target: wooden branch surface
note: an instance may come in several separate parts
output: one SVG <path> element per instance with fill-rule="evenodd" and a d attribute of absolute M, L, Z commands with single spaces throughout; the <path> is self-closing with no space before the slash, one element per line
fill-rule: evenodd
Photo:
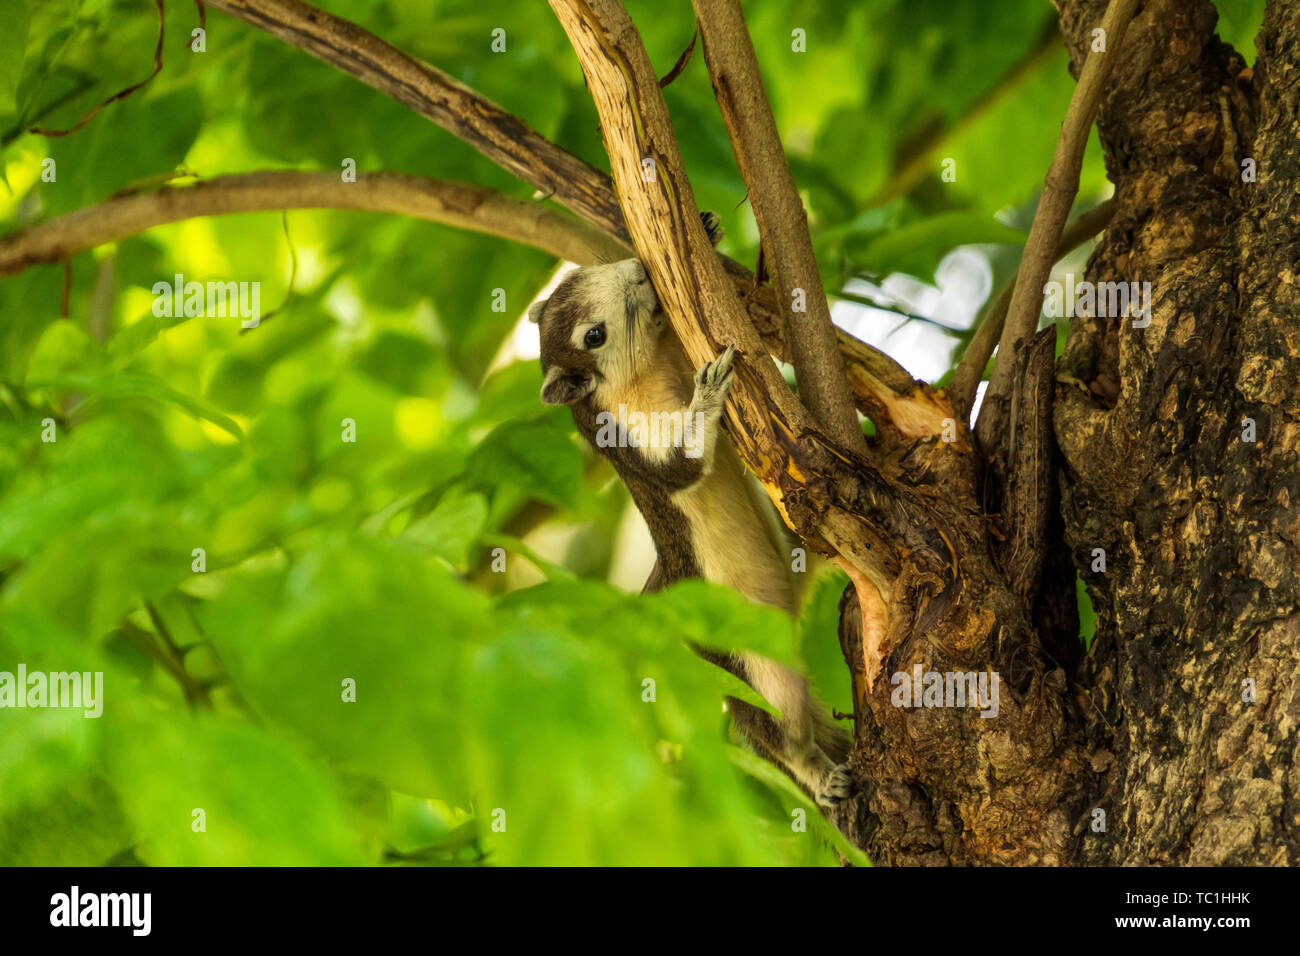
<path fill-rule="evenodd" d="M 1111 0 L 1101 24 L 1105 41 L 1105 52 L 1095 51 L 1087 57 L 1069 105 L 1026 245 L 999 344 L 998 355 L 981 410 L 977 434 L 986 445 L 993 440 L 989 423 L 1004 420 L 1005 408 L 1013 387 L 1019 352 L 1034 334 L 1042 308 L 1043 286 L 1048 279 L 1065 221 L 1077 192 L 1083 154 L 1105 84 L 1121 48 L 1123 37 L 1139 0 Z"/>
<path fill-rule="evenodd" d="M 748 192 L 778 302 L 786 312 L 789 346 L 800 395 L 816 422 L 838 442 L 865 455 L 867 447 L 859 425 L 808 228 L 807 217 L 776 126 L 744 15 L 737 0 L 693 0 L 711 82 Z"/>
<path fill-rule="evenodd" d="M 401 214 L 492 235 L 540 248 L 562 259 L 583 263 L 614 260 L 631 255 L 630 247 L 590 224 L 547 205 L 516 199 L 478 185 L 386 172 L 359 173 L 355 182 L 343 182 L 338 172 L 269 171 L 221 177 L 195 184 L 114 197 L 100 204 L 78 210 L 0 240 L 0 277 L 14 274 L 34 264 L 61 261 L 89 248 L 131 236 L 157 226 L 195 217 L 288 209 L 340 209 Z"/>

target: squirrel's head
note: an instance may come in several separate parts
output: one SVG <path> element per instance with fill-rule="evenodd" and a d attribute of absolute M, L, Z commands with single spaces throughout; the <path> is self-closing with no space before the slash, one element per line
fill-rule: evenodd
<path fill-rule="evenodd" d="M 609 264 L 579 268 L 568 274 L 549 298 L 531 305 L 528 317 L 539 324 L 540 355 L 544 376 L 541 397 L 544 403 L 572 405 L 593 396 L 599 406 L 601 394 L 620 394 L 634 381 L 638 370 L 653 364 L 660 337 L 666 322 L 644 266 L 635 258 Z"/>

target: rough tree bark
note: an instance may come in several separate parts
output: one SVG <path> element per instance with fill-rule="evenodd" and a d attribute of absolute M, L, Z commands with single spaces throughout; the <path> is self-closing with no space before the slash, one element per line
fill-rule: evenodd
<path fill-rule="evenodd" d="M 1268 4 L 1254 71 L 1214 35 L 1216 15 L 1210 2 L 1148 3 L 1125 49 L 1126 64 L 1102 107 L 1098 122 L 1119 211 L 1090 262 L 1088 279 L 1151 282 L 1153 307 L 1148 328 L 1111 318 L 1075 318 L 1060 367 L 1055 427 L 1064 460 L 1059 471 L 1066 538 L 1099 614 L 1097 636 L 1079 677 L 1092 699 L 1085 726 L 1090 743 L 1111 754 L 1089 800 L 1108 811 L 1108 832 L 1083 839 L 1076 858 L 1089 863 L 1295 864 L 1300 858 L 1300 809 L 1297 722 L 1300 718 L 1300 402 L 1300 191 L 1300 11 L 1292 1 Z M 1063 2 L 1062 25 L 1077 68 L 1098 2 Z M 1096 547 L 1106 551 L 1105 573 L 1091 572 Z M 1246 681 L 1253 681 L 1255 703 L 1242 700 Z"/>
<path fill-rule="evenodd" d="M 1063 651 L 1062 612 L 1038 595 L 1027 659 L 1039 669 L 1050 656 L 1064 665 L 1020 691 L 1013 658 L 978 648 L 973 662 L 997 666 L 1013 692 L 1012 723 L 998 717 L 987 732 L 942 710 L 905 716 L 870 701 L 876 727 L 863 722 L 854 765 L 864 785 L 853 822 L 854 836 L 880 862 L 1059 862 L 1125 864 L 1295 863 L 1300 853 L 1295 727 L 1300 713 L 1298 429 L 1300 291 L 1296 287 L 1300 157 L 1300 73 L 1296 69 L 1300 20 L 1293 2 L 1269 4 L 1253 77 L 1239 55 L 1217 40 L 1213 5 L 1154 1 L 1135 18 L 1100 110 L 1099 125 L 1118 210 L 1088 268 L 1089 281 L 1151 282 L 1151 325 L 1135 328 L 1130 317 L 1076 317 L 1057 374 L 1052 422 L 1061 453 L 1052 469 L 1061 498 L 1043 544 L 1044 590 L 1068 587 L 1071 567 L 1080 571 L 1099 615 L 1096 641 L 1077 667 Z M 1106 6 L 1105 0 L 1059 0 L 1062 25 L 1077 76 Z M 1044 381 L 1031 355 L 1013 366 L 1028 394 Z M 1026 501 L 1014 486 L 1001 504 L 1002 520 L 1014 524 Z M 939 633 L 931 660 L 964 662 L 950 638 Z M 1018 711 L 1043 707 L 1049 722 L 1015 723 Z M 1033 813 L 1038 836 L 1023 833 L 1012 813 Z M 1098 547 L 1106 555 L 1105 573 L 1092 571 Z M 1258 174 L 1242 179 L 1247 158 Z"/>

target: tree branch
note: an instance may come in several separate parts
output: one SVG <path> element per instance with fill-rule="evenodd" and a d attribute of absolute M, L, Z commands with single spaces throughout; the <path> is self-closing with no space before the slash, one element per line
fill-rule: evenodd
<path fill-rule="evenodd" d="M 549 0 L 574 47 L 596 105 L 628 227 L 665 310 L 692 363 L 699 365 L 716 357 L 728 343 L 737 345 L 736 382 L 726 403 L 731 435 L 739 453 L 766 488 L 789 525 L 810 542 L 839 552 L 885 594 L 899 570 L 899 549 L 911 542 L 928 558 L 941 538 L 920 529 L 899 495 L 870 464 L 846 449 L 831 446 L 769 360 L 752 325 L 744 319 L 734 292 L 701 224 L 665 104 L 653 68 L 630 18 L 617 0 Z M 825 489 L 839 488 L 840 497 Z"/>
<path fill-rule="evenodd" d="M 0 277 L 16 274 L 33 265 L 65 261 L 79 252 L 169 223 L 203 216 L 303 208 L 328 208 L 400 214 L 489 234 L 541 249 L 567 261 L 588 265 L 634 256 L 632 247 L 591 224 L 541 203 L 516 199 L 476 185 L 386 172 L 360 173 L 355 183 L 343 183 L 336 173 L 269 171 L 219 177 L 190 186 L 170 186 L 156 191 L 116 196 L 100 204 L 69 213 L 0 240 Z M 946 413 L 943 401 L 928 385 L 916 382 L 891 359 L 838 329 L 838 344 L 844 354 L 859 408 L 875 422 L 912 438 L 937 432 Z M 767 349 L 783 361 L 790 360 L 784 330 L 776 313 L 775 296 L 770 287 L 753 288 L 740 265 L 721 258 L 734 284 L 742 286 L 742 298 Z"/>
<path fill-rule="evenodd" d="M 631 255 L 630 248 L 599 229 L 546 205 L 513 198 L 477 185 L 384 172 L 358 174 L 356 182 L 344 183 L 338 173 L 274 171 L 221 177 L 194 185 L 115 197 L 99 205 L 84 208 L 0 240 L 0 277 L 14 274 L 34 264 L 62 261 L 81 251 L 136 234 L 160 225 L 196 217 L 274 210 L 330 208 L 402 214 L 496 236 L 534 246 L 566 260 L 581 262 L 611 261 Z"/>
<path fill-rule="evenodd" d="M 953 414 L 946 399 L 928 384 L 916 380 L 892 358 L 835 326 L 834 331 L 858 409 L 886 434 L 893 433 L 906 440 L 941 433 L 943 420 Z M 754 286 L 753 272 L 724 256 L 719 256 L 753 324 L 773 354 L 783 361 L 790 362 L 789 334 L 774 289 L 768 284 Z"/>
<path fill-rule="evenodd" d="M 353 75 L 366 84 L 399 101 L 482 152 L 488 158 L 585 219 L 626 240 L 626 231 L 607 178 L 602 172 L 537 133 L 523 121 L 443 71 L 392 46 L 353 23 L 298 0 L 205 0 L 208 5 L 249 23 Z"/>
<path fill-rule="evenodd" d="M 1138 0 L 1111 0 L 1101 25 L 1105 43 L 1105 51 L 1093 51 L 1085 62 L 1067 110 L 1022 259 L 999 344 L 998 355 L 981 410 L 978 434 L 987 447 L 991 439 L 989 422 L 1002 421 L 1013 385 L 1018 353 L 1035 333 L 1042 306 L 1043 286 L 1049 276 L 1063 227 L 1078 188 L 1083 154 L 1103 88 L 1117 55 Z"/>
<path fill-rule="evenodd" d="M 749 195 L 779 303 L 787 311 L 790 350 L 801 397 L 818 423 L 839 443 L 865 454 L 866 448 L 850 393 L 807 224 L 807 218 L 777 130 L 744 16 L 737 0 L 693 0 L 713 88 Z"/>
<path fill-rule="evenodd" d="M 979 383 L 995 346 L 1003 331 L 1013 291 L 1019 276 L 1019 270 L 986 314 L 964 352 L 946 392 L 955 414 L 963 423 L 967 421 Z M 1108 199 L 1093 209 L 1079 216 L 1066 227 L 1055 250 L 1053 264 L 1063 258 L 1104 229 L 1114 215 L 1116 205 L 1114 199 Z"/>
<path fill-rule="evenodd" d="M 398 100 L 476 148 L 482 154 L 618 240 L 627 242 L 627 232 L 610 179 L 602 172 L 548 140 L 491 101 L 431 65 L 407 55 L 354 24 L 298 0 L 212 0 L 209 4 L 344 70 L 374 88 Z M 950 412 L 945 401 L 926 385 L 916 381 L 888 355 L 836 330 L 860 408 L 880 429 L 911 438 L 938 433 Z M 723 258 L 731 283 L 774 353 L 784 360 L 790 359 L 782 311 L 770 286 L 757 286 L 749 269 Z"/>

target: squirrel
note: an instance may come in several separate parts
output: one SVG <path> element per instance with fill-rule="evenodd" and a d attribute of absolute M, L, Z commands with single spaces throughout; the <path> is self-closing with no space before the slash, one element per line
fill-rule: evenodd
<path fill-rule="evenodd" d="M 717 359 L 693 370 L 662 309 L 642 262 L 631 259 L 572 270 L 548 298 L 531 305 L 528 315 L 539 327 L 543 403 L 569 406 L 578 431 L 612 463 L 649 527 L 658 558 L 642 593 L 657 590 L 683 578 L 698 577 L 733 588 L 752 602 L 773 605 L 792 615 L 795 609 L 793 580 L 784 556 L 788 551 L 786 533 L 769 499 L 748 475 L 720 424 L 732 378 L 735 348 L 730 345 Z M 734 726 L 755 751 L 783 769 L 824 808 L 832 808 L 850 794 L 850 776 L 844 763 L 852 741 L 813 696 L 807 677 L 757 654 L 719 652 L 691 642 L 693 652 L 736 676 L 781 713 L 780 718 L 735 696 L 726 698 Z M 716 213 L 701 215 L 714 246 L 723 236 Z"/>

